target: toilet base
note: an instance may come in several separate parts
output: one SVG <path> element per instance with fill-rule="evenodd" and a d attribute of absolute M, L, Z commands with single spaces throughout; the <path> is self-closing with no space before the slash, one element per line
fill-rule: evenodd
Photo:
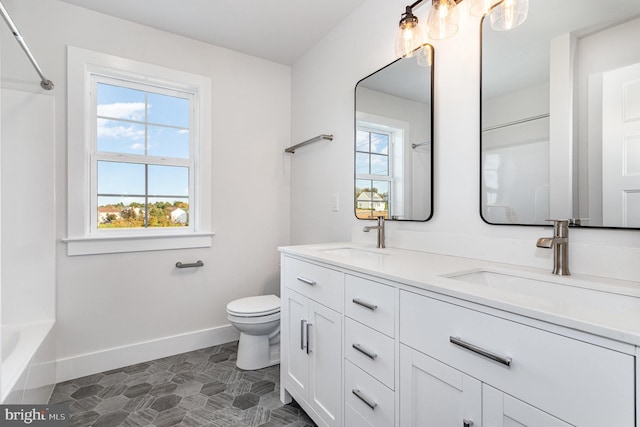
<path fill-rule="evenodd" d="M 269 335 L 249 335 L 241 332 L 238 347 L 236 366 L 240 369 L 245 370 L 256 370 L 275 365 L 280 363 L 280 348 L 279 341 L 271 345 Z"/>

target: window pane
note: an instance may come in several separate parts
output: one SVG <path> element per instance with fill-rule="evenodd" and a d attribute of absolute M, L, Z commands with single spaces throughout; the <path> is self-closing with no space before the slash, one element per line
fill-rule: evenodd
<path fill-rule="evenodd" d="M 97 164 L 98 169 L 97 173 L 98 195 L 110 194 L 123 195 L 145 195 L 145 166 L 142 164 L 126 163 L 102 161 L 98 161 Z"/>
<path fill-rule="evenodd" d="M 148 125 L 148 155 L 157 156 L 179 158 L 189 158 L 189 131 L 186 129 L 178 129 L 156 126 Z"/>
<path fill-rule="evenodd" d="M 371 152 L 381 154 L 389 154 L 389 136 L 385 134 L 371 133 Z"/>
<path fill-rule="evenodd" d="M 189 206 L 187 198 L 174 198 L 149 198 L 149 208 L 148 227 L 176 227 L 187 226 L 189 222 Z"/>
<path fill-rule="evenodd" d="M 188 128 L 189 126 L 189 100 L 184 98 L 180 98 L 173 96 L 162 95 L 154 93 L 148 93 L 147 97 L 148 107 L 148 122 L 158 124 Z"/>
<path fill-rule="evenodd" d="M 144 198 L 118 197 L 98 197 L 98 228 L 136 228 L 144 226 Z"/>
<path fill-rule="evenodd" d="M 388 176 L 389 174 L 388 156 L 373 154 L 371 154 L 371 175 L 383 175 Z"/>
<path fill-rule="evenodd" d="M 373 181 L 372 185 L 375 193 L 379 196 L 379 198 L 373 197 L 379 200 L 381 200 L 388 201 L 389 191 L 389 184 L 391 184 L 387 181 Z"/>
<path fill-rule="evenodd" d="M 375 191 L 374 193 L 372 205 L 374 212 L 375 217 L 382 216 L 389 219 L 389 193 L 390 183 L 387 181 L 373 181 L 373 187 Z"/>
<path fill-rule="evenodd" d="M 368 191 L 371 187 L 371 181 L 369 180 L 357 179 L 356 182 L 356 192 L 358 193 L 363 191 L 366 190 Z"/>
<path fill-rule="evenodd" d="M 145 92 L 137 90 L 101 83 L 97 83 L 97 112 L 98 116 L 139 121 L 145 121 Z"/>
<path fill-rule="evenodd" d="M 189 193 L 189 167 L 184 167 L 148 165 L 148 177 L 149 181 L 148 186 L 149 196 L 159 195 L 170 196 L 181 196 L 188 197 Z"/>
<path fill-rule="evenodd" d="M 370 169 L 369 166 L 369 154 L 365 153 L 356 153 L 356 174 L 369 174 Z"/>
<path fill-rule="evenodd" d="M 362 130 L 357 130 L 356 135 L 356 151 L 369 152 L 369 132 L 361 131 Z"/>
<path fill-rule="evenodd" d="M 145 130 L 144 125 L 115 120 L 97 119 L 97 151 L 106 152 L 145 155 Z"/>

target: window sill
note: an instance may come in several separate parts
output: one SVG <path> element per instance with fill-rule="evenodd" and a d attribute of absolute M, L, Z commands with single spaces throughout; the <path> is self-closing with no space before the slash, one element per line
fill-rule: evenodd
<path fill-rule="evenodd" d="M 61 239 L 67 244 L 67 255 L 72 256 L 117 253 L 165 250 L 179 249 L 204 248 L 212 246 L 212 237 L 215 233 L 192 233 L 188 234 L 167 234 L 146 236 L 134 235 L 125 236 L 121 235 L 115 236 L 86 237 Z"/>

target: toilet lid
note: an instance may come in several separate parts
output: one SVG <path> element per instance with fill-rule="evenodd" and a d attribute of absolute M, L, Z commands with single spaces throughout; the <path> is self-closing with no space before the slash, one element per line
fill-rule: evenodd
<path fill-rule="evenodd" d="M 227 312 L 243 316 L 262 316 L 272 314 L 280 311 L 280 298 L 274 295 L 264 295 L 260 296 L 256 296 L 243 298 L 232 301 L 227 306 Z"/>

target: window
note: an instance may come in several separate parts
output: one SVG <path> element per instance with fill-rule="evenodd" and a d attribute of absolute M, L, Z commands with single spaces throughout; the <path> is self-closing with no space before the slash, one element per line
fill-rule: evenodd
<path fill-rule="evenodd" d="M 193 168 L 191 117 L 193 94 L 92 75 L 91 103 L 95 113 L 92 120 L 92 175 L 96 177 L 92 202 L 97 203 L 92 228 L 111 230 L 124 228 L 177 227 L 189 227 L 189 209 Z"/>
<path fill-rule="evenodd" d="M 391 196 L 392 176 L 391 144 L 392 134 L 382 129 L 374 129 L 361 124 L 356 131 L 356 150 L 355 154 L 356 182 L 356 192 L 355 196 L 356 210 L 356 216 L 361 219 L 375 218 L 381 216 L 389 219 L 389 209 Z"/>
<path fill-rule="evenodd" d="M 69 47 L 68 66 L 69 191 L 68 196 L 68 255 L 211 246 L 211 203 L 209 191 L 211 154 L 210 141 L 210 80 L 205 77 L 75 48 Z"/>

